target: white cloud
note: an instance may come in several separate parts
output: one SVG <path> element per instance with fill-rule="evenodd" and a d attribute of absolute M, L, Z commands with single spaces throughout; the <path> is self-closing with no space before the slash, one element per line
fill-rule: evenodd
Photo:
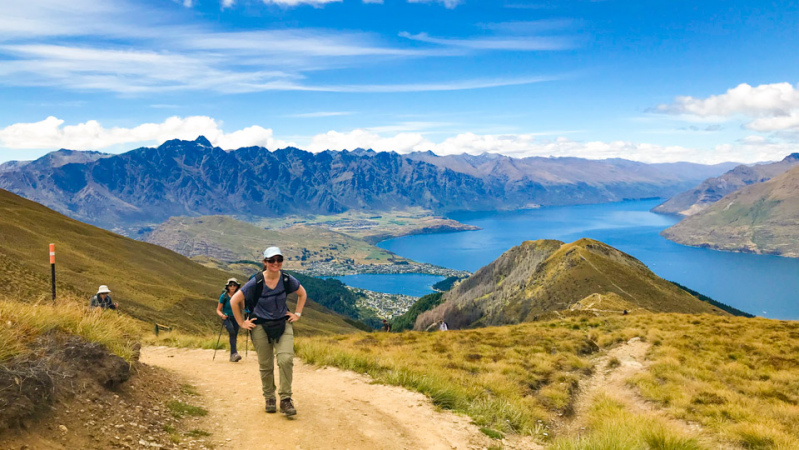
<path fill-rule="evenodd" d="M 745 116 L 754 119 L 744 125 L 747 129 L 764 132 L 799 129 L 799 85 L 795 86 L 787 83 L 766 84 L 753 87 L 745 83 L 739 85 L 723 94 L 711 96 L 703 99 L 687 96 L 677 97 L 673 103 L 659 105 L 655 111 L 671 114 L 680 114 L 703 118 Z"/>
<path fill-rule="evenodd" d="M 412 40 L 440 45 L 466 48 L 478 50 L 504 50 L 527 51 L 563 50 L 572 48 L 575 46 L 571 39 L 564 37 L 539 36 L 509 37 L 493 37 L 465 39 L 434 38 L 425 33 L 411 34 L 407 32 L 400 32 L 399 36 Z"/>
<path fill-rule="evenodd" d="M 332 131 L 314 136 L 307 150 L 314 152 L 318 152 L 326 150 L 353 150 L 357 148 L 372 149 L 378 151 L 395 151 L 401 153 L 407 153 L 415 151 L 424 151 L 430 148 L 433 144 L 418 133 L 399 133 L 391 137 L 382 137 L 378 134 L 362 129 L 357 129 L 349 132 L 342 132 Z"/>
<path fill-rule="evenodd" d="M 171 117 L 160 123 L 147 123 L 131 128 L 114 127 L 105 129 L 98 121 L 92 120 L 80 124 L 63 126 L 65 121 L 51 116 L 39 122 L 14 124 L 0 130 L 0 146 L 11 149 L 53 149 L 64 148 L 80 150 L 98 150 L 120 145 L 148 142 L 159 144 L 171 139 L 180 139 L 193 140 L 203 134 L 212 144 L 228 149 L 257 145 L 272 149 L 292 144 L 274 139 L 272 130 L 257 126 L 253 126 L 227 134 L 223 132 L 218 121 L 206 116 Z"/>
<path fill-rule="evenodd" d="M 751 130 L 769 132 L 767 131 L 799 130 L 799 108 L 786 115 L 781 115 L 770 117 L 765 117 L 754 120 L 745 126 Z"/>
<path fill-rule="evenodd" d="M 797 149 L 793 143 L 767 139 L 760 136 L 748 136 L 734 143 L 703 149 L 625 141 L 578 141 L 564 137 L 550 138 L 540 133 L 512 134 L 487 134 L 461 133 L 436 143 L 424 135 L 432 129 L 441 129 L 442 123 L 411 122 L 403 124 L 342 132 L 333 130 L 311 137 L 307 146 L 276 138 L 272 130 L 256 125 L 226 133 L 219 122 L 207 116 L 174 117 L 160 123 L 146 123 L 130 128 L 117 127 L 107 128 L 93 120 L 74 125 L 64 125 L 64 121 L 53 116 L 36 123 L 16 123 L 0 130 L 0 149 L 39 149 L 54 150 L 59 148 L 104 150 L 113 147 L 132 148 L 136 145 L 157 145 L 169 139 L 193 140 L 202 134 L 213 144 L 228 150 L 251 146 L 261 146 L 271 149 L 293 146 L 314 152 L 362 148 L 403 153 L 431 150 L 439 155 L 496 153 L 519 158 L 536 156 L 549 157 L 577 157 L 591 159 L 621 158 L 650 163 L 686 161 L 709 164 L 730 161 L 747 163 L 779 160 Z"/>
<path fill-rule="evenodd" d="M 535 157 L 576 157 L 590 159 L 620 158 L 648 163 L 658 163 L 688 161 L 707 164 L 713 164 L 732 161 L 748 163 L 779 160 L 796 149 L 789 144 L 749 138 L 737 143 L 717 146 L 710 149 L 701 149 L 679 146 L 671 146 L 625 141 L 578 141 L 563 137 L 543 139 L 540 133 L 495 135 L 466 133 L 447 138 L 439 143 L 432 142 L 419 133 L 404 132 L 386 136 L 366 129 L 358 129 L 348 132 L 331 131 L 313 137 L 307 149 L 313 152 L 361 148 L 371 148 L 377 151 L 394 151 L 401 153 L 430 150 L 439 155 L 445 155 L 495 153 L 518 158 Z"/>
<path fill-rule="evenodd" d="M 365 4 L 382 4 L 385 2 L 382 0 L 363 0 L 361 1 Z"/>
<path fill-rule="evenodd" d="M 463 0 L 408 0 L 408 3 L 439 3 L 444 5 L 448 9 L 453 9 L 459 5 L 463 3 Z"/>
<path fill-rule="evenodd" d="M 222 0 L 221 3 L 221 5 L 222 9 L 229 8 L 233 6 L 235 2 L 235 0 Z"/>

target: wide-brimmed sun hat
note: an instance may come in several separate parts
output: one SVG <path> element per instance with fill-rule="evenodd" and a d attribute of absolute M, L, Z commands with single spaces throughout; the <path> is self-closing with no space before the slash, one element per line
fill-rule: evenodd
<path fill-rule="evenodd" d="M 273 246 L 265 249 L 263 256 L 264 259 L 268 259 L 274 256 L 278 255 L 283 256 L 281 251 L 279 247 Z"/>
<path fill-rule="evenodd" d="M 112 293 L 106 285 L 102 285 L 100 286 L 99 286 L 97 294 L 110 293 Z"/>

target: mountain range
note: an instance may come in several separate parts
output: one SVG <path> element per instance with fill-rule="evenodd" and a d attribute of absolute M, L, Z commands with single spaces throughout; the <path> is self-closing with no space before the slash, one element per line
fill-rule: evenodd
<path fill-rule="evenodd" d="M 641 312 L 666 312 L 728 314 L 721 307 L 701 300 L 674 284 L 655 275 L 640 261 L 604 243 L 590 239 L 581 239 L 572 243 L 550 240 L 527 241 L 503 253 L 500 257 L 445 293 L 437 307 L 418 316 L 414 329 L 423 330 L 438 320 L 445 320 L 453 329 L 529 322 L 561 311 L 592 309 L 602 313 Z"/>
<path fill-rule="evenodd" d="M 266 217 L 290 214 L 324 214 L 351 210 L 387 210 L 397 207 L 419 206 L 440 213 L 455 210 L 503 210 L 546 205 L 586 204 L 655 197 L 668 197 L 728 169 L 730 164 L 708 166 L 686 163 L 652 165 L 616 159 L 598 161 L 575 158 L 512 158 L 495 154 L 446 156 L 440 157 L 429 152 L 406 155 L 368 150 L 309 152 L 293 148 L 270 151 L 262 147 L 250 147 L 229 151 L 213 146 L 202 136 L 193 141 L 170 140 L 156 148 L 140 148 L 117 155 L 60 150 L 30 163 L 5 163 L 0 170 L 0 187 L 83 221 L 124 233 L 126 228 L 163 222 L 170 217 L 223 214 L 247 217 Z"/>
<path fill-rule="evenodd" d="M 726 196 L 697 213 L 686 218 L 661 233 L 665 237 L 681 244 L 706 247 L 715 249 L 770 254 L 792 257 L 799 257 L 799 167 L 794 167 L 768 181 L 744 187 Z"/>
<path fill-rule="evenodd" d="M 699 213 L 725 196 L 743 187 L 750 185 L 767 181 L 799 164 L 799 153 L 794 153 L 777 162 L 750 166 L 746 165 L 740 165 L 718 177 L 709 178 L 694 188 L 679 194 L 654 208 L 652 212 L 689 216 Z"/>

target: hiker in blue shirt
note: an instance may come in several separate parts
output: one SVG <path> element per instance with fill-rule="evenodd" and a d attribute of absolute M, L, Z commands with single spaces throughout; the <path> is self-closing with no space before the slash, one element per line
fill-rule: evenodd
<path fill-rule="evenodd" d="M 241 356 L 236 351 L 237 337 L 239 330 L 239 326 L 233 314 L 230 302 L 231 298 L 238 290 L 240 285 L 235 277 L 228 279 L 224 290 L 220 296 L 216 312 L 223 320 L 223 324 L 229 334 L 230 358 L 230 362 L 237 362 L 241 360 Z"/>
<path fill-rule="evenodd" d="M 264 270 L 249 280 L 231 299 L 232 311 L 239 325 L 243 328 L 251 331 L 252 341 L 258 356 L 263 395 L 266 401 L 265 412 L 274 414 L 277 410 L 275 393 L 274 360 L 276 355 L 280 378 L 280 386 L 278 392 L 280 399 L 280 411 L 289 417 L 297 413 L 292 401 L 293 360 L 294 352 L 293 340 L 294 336 L 292 324 L 300 319 L 307 297 L 306 291 L 295 277 L 282 272 L 283 255 L 279 247 L 269 247 L 263 253 Z M 288 294 L 297 293 L 296 313 L 291 313 L 288 309 L 286 301 Z M 249 318 L 244 318 L 241 312 L 245 308 L 251 312 Z"/>

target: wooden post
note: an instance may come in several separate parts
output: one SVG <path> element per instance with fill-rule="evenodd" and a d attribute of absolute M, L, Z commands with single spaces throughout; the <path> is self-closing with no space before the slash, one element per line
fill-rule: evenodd
<path fill-rule="evenodd" d="M 51 243 L 49 246 L 49 250 L 51 270 L 51 277 L 52 299 L 54 303 L 56 299 L 56 287 L 55 264 L 55 245 Z"/>

